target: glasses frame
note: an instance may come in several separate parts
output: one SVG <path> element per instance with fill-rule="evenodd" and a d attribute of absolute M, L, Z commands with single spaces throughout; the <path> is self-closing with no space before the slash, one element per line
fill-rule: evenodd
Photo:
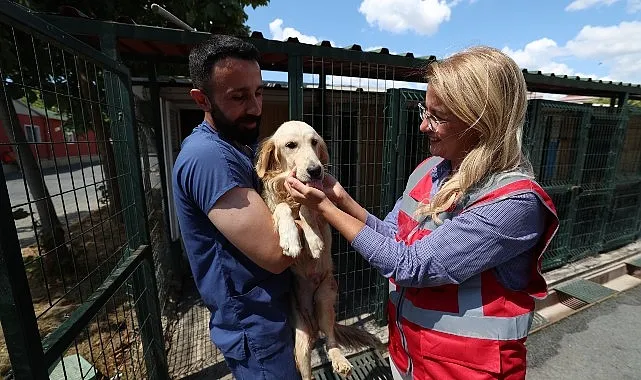
<path fill-rule="evenodd" d="M 440 119 L 428 112 L 427 109 L 424 104 L 418 102 L 417 106 L 419 110 L 419 117 L 421 121 L 421 122 L 427 119 L 430 129 L 435 130 L 439 125 L 447 123 L 449 121 Z"/>

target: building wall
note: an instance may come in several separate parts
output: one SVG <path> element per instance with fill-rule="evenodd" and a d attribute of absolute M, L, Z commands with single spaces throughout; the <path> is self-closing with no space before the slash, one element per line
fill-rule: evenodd
<path fill-rule="evenodd" d="M 37 131 L 35 137 L 37 142 L 29 144 L 36 159 L 45 160 L 52 160 L 54 157 L 59 159 L 69 156 L 74 157 L 79 156 L 94 155 L 99 154 L 94 131 L 89 131 L 84 134 L 78 134 L 68 135 L 67 139 L 76 141 L 65 142 L 65 133 L 61 126 L 61 121 L 37 115 L 32 116 L 19 114 L 18 119 L 27 139 L 31 140 L 30 126 L 35 126 L 34 130 Z M 6 157 L 6 152 L 13 152 L 15 156 L 15 150 L 12 146 L 4 128 L 0 121 L 0 157 Z"/>

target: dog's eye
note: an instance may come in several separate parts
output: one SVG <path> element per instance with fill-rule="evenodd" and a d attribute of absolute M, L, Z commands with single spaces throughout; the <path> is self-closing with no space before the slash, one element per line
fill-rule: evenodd
<path fill-rule="evenodd" d="M 295 149 L 297 147 L 297 143 L 293 142 L 288 142 L 285 146 L 290 149 Z"/>
<path fill-rule="evenodd" d="M 316 146 L 318 144 L 318 140 L 316 139 L 312 139 L 311 141 L 311 145 L 314 146 Z"/>

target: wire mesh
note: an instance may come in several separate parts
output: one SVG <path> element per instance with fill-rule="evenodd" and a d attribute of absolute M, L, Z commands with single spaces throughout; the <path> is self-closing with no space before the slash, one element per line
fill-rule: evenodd
<path fill-rule="evenodd" d="M 534 141 L 527 142 L 535 146 L 532 161 L 538 181 L 544 186 L 555 186 L 573 183 L 575 175 L 580 168 L 579 153 L 582 132 L 586 113 L 589 110 L 582 106 L 565 104 L 559 102 L 541 101 L 536 118 L 536 126 L 528 126 L 536 129 L 529 134 L 539 137 L 534 137 Z"/>
<path fill-rule="evenodd" d="M 175 293 L 179 289 L 178 278 L 180 267 L 171 252 L 170 243 L 170 236 L 165 216 L 168 210 L 163 197 L 163 184 L 160 173 L 161 169 L 160 163 L 164 158 L 163 153 L 157 151 L 157 140 L 163 136 L 157 136 L 151 121 L 150 111 L 152 112 L 150 102 L 136 96 L 135 101 L 135 111 L 138 129 L 139 145 L 142 175 L 150 237 L 150 244 L 152 248 L 159 302 L 160 310 L 165 311 L 170 310 L 176 297 Z"/>
<path fill-rule="evenodd" d="M 365 62 L 346 62 L 324 57 L 303 57 L 304 76 L 303 95 L 303 119 L 319 132 L 327 144 L 330 155 L 328 171 L 337 178 L 353 198 L 373 215 L 384 217 L 383 212 L 387 210 L 381 199 L 383 163 L 383 151 L 390 114 L 386 110 L 386 92 L 389 88 L 412 85 L 396 81 L 394 69 L 385 65 Z M 335 273 L 339 287 L 337 318 L 341 320 L 375 312 L 378 306 L 378 296 L 380 276 L 337 232 L 333 230 L 333 258 L 336 269 Z"/>
<path fill-rule="evenodd" d="M 140 241 L 141 231 L 134 222 L 125 227 L 125 220 L 136 206 L 133 195 L 137 173 L 132 170 L 130 157 L 133 145 L 126 135 L 127 91 L 117 73 L 108 70 L 90 57 L 78 53 L 20 24 L 12 24 L 1 19 L 0 24 L 0 83 L 0 148 L 13 218 L 16 228 L 40 336 L 44 338 L 56 329 L 94 293 L 116 266 Z M 105 339 L 101 332 L 101 317 L 119 325 L 125 320 L 114 317 L 121 308 L 131 315 L 131 305 L 138 303 L 116 294 L 111 301 L 113 309 L 106 309 L 94 318 L 95 327 L 87 326 L 86 337 L 78 337 L 76 350 L 84 352 L 84 341 L 95 349 L 91 355 L 105 363 L 105 372 L 111 373 L 131 360 L 120 362 L 116 353 L 91 344 Z M 4 375 L 11 365 L 6 355 L 0 355 L 0 375 Z M 114 334 L 109 341 L 112 347 L 121 347 L 114 340 Z M 129 325 L 124 331 L 135 332 L 137 328 Z M 6 346 L 3 337 L 0 346 Z"/>
<path fill-rule="evenodd" d="M 617 178 L 637 178 L 641 177 L 641 147 L 641 108 L 632 108 L 629 110 L 626 133 L 623 140 L 623 145 L 619 154 L 619 159 L 617 169 Z"/>
<path fill-rule="evenodd" d="M 625 183 L 618 183 L 615 188 L 611 206 L 608 213 L 608 221 L 605 225 L 605 233 L 604 240 L 605 246 L 609 249 L 629 243 L 634 241 L 639 231 L 639 219 L 641 207 L 641 181 L 637 181 Z"/>
<path fill-rule="evenodd" d="M 602 107 L 592 107 L 592 114 L 588 136 L 588 140 L 584 164 L 582 169 L 581 186 L 586 190 L 598 189 L 611 187 L 612 175 L 617 166 L 615 160 L 619 133 L 622 114 Z"/>
<path fill-rule="evenodd" d="M 145 364 L 145 356 L 149 354 L 143 347 L 141 333 L 150 319 L 148 315 L 140 325 L 136 312 L 138 303 L 145 302 L 143 295 L 136 296 L 132 290 L 133 286 L 132 278 L 124 282 L 84 329 L 81 334 L 77 335 L 72 345 L 58 359 L 50 368 L 51 377 L 58 379 L 115 379 L 138 379 L 149 378 Z"/>
<path fill-rule="evenodd" d="M 409 90 L 400 90 L 400 114 L 399 135 L 405 135 L 399 141 L 405 141 L 405 146 L 398 149 L 402 152 L 402 156 L 398 161 L 398 169 L 396 173 L 396 197 L 401 197 L 409 177 L 418 164 L 430 156 L 429 145 L 429 140 L 425 134 L 420 132 L 419 128 L 421 121 L 419 113 L 418 104 L 425 102 L 425 91 Z"/>
<path fill-rule="evenodd" d="M 555 188 L 545 188 L 545 190 L 551 198 L 555 206 L 559 220 L 559 228 L 555 236 L 548 247 L 543 257 L 542 270 L 547 271 L 564 265 L 568 259 L 569 254 L 571 231 L 572 223 L 571 225 L 572 199 L 572 193 L 563 187 L 557 187 Z"/>
<path fill-rule="evenodd" d="M 590 255 L 598 253 L 602 247 L 602 234 L 604 230 L 604 224 L 607 220 L 607 209 L 609 205 L 611 194 L 613 189 L 604 189 L 606 190 L 584 192 L 578 196 L 576 204 L 576 213 L 573 220 L 572 233 L 569 246 L 570 249 L 568 261 L 575 261 Z"/>

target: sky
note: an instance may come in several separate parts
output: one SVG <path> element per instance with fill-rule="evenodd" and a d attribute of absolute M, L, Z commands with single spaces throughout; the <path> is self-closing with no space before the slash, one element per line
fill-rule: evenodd
<path fill-rule="evenodd" d="M 488 45 L 500 49 L 508 54 L 524 69 L 620 82 L 641 83 L 641 0 L 384 0 L 270 0 L 268 6 L 256 8 L 247 7 L 248 25 L 252 31 L 261 31 L 265 38 L 283 40 L 295 36 L 302 42 L 314 44 L 323 40 L 331 41 L 333 46 L 347 46 L 358 44 L 365 50 L 384 47 L 397 54 L 412 52 L 416 56 L 433 55 L 440 59 L 473 45 Z"/>

